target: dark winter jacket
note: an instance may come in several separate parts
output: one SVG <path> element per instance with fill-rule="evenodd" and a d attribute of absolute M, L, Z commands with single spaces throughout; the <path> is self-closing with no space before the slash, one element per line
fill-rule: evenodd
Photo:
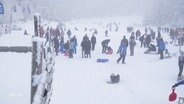
<path fill-rule="evenodd" d="M 96 44 L 96 37 L 94 36 L 91 37 L 91 42 L 92 44 Z"/>
<path fill-rule="evenodd" d="M 56 36 L 53 41 L 54 41 L 54 48 L 59 48 L 59 40 Z"/>
<path fill-rule="evenodd" d="M 81 43 L 82 50 L 86 49 L 85 48 L 85 42 L 87 42 L 83 40 Z"/>
<path fill-rule="evenodd" d="M 150 43 L 151 41 L 151 36 L 149 35 L 147 35 L 145 39 L 146 44 L 147 43 Z"/>
<path fill-rule="evenodd" d="M 85 52 L 86 54 L 90 54 L 91 47 L 91 43 L 89 39 L 87 42 L 86 40 L 85 48 Z"/>
<path fill-rule="evenodd" d="M 143 42 L 144 40 L 144 35 L 142 35 L 139 39 L 139 41 Z"/>
<path fill-rule="evenodd" d="M 130 43 L 129 43 L 131 48 L 135 46 L 136 44 L 135 39 L 130 39 Z"/>
<path fill-rule="evenodd" d="M 178 59 L 178 64 L 179 66 L 183 66 L 184 64 L 184 56 L 179 56 Z"/>
<path fill-rule="evenodd" d="M 70 28 L 67 32 L 67 35 L 70 36 L 72 35 Z"/>
<path fill-rule="evenodd" d="M 69 44 L 70 46 L 69 42 L 68 42 L 64 44 L 64 48 L 65 50 L 69 50 Z"/>
<path fill-rule="evenodd" d="M 128 48 L 128 41 L 126 38 L 122 39 L 121 43 L 122 42 L 123 42 L 126 48 L 127 46 Z"/>
<path fill-rule="evenodd" d="M 184 80 L 183 80 L 181 81 L 180 81 L 176 83 L 171 87 L 174 88 L 180 85 L 184 84 Z"/>

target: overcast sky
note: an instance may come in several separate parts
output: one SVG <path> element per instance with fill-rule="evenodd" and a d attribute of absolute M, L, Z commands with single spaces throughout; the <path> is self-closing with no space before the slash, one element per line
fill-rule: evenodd
<path fill-rule="evenodd" d="M 148 10 L 154 0 L 46 0 L 41 0 L 44 1 L 40 3 L 45 6 L 48 7 L 48 10 L 53 12 L 54 15 L 58 14 L 57 15 L 58 17 L 65 18 L 72 18 L 89 17 L 108 16 L 127 15 L 135 14 L 139 14 L 141 15 L 147 11 L 145 10 Z"/>

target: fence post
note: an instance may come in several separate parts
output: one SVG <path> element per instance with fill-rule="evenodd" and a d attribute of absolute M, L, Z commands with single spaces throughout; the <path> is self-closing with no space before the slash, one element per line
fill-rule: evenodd
<path fill-rule="evenodd" d="M 37 56 L 38 50 L 38 43 L 35 41 L 33 41 L 32 44 L 32 64 L 31 79 L 31 104 L 33 103 L 34 96 L 37 88 L 37 86 L 33 86 L 33 75 L 37 74 L 41 74 L 42 66 L 41 68 L 42 64 L 41 66 L 42 63 L 38 65 L 37 58 L 40 56 Z M 40 17 L 39 19 L 40 16 L 37 14 L 35 14 L 34 17 L 34 34 L 35 32 L 34 37 L 39 37 L 39 33 L 40 19 L 39 21 Z M 42 62 L 41 59 L 40 61 Z"/>

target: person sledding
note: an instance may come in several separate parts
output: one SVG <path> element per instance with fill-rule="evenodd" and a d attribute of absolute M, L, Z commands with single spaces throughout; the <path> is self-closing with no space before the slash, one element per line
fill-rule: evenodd
<path fill-rule="evenodd" d="M 111 84 L 119 83 L 120 79 L 120 75 L 119 74 L 115 75 L 113 72 L 110 76 L 110 81 L 106 82 L 108 83 Z"/>
<path fill-rule="evenodd" d="M 144 53 L 146 54 L 151 52 L 155 52 L 156 54 L 156 46 L 154 44 L 150 44 L 148 48 Z"/>

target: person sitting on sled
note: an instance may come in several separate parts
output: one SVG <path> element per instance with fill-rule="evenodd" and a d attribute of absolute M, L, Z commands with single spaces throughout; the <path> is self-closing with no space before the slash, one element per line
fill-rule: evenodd
<path fill-rule="evenodd" d="M 146 53 L 152 52 L 156 52 L 156 46 L 152 44 L 150 44 L 148 48 L 145 52 Z"/>
<path fill-rule="evenodd" d="M 118 83 L 120 80 L 120 75 L 119 74 L 115 75 L 113 72 L 110 77 L 111 81 L 111 83 Z"/>

